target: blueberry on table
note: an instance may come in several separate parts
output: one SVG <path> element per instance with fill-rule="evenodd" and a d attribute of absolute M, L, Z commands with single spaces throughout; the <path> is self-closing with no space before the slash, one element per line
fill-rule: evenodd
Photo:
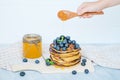
<path fill-rule="evenodd" d="M 23 76 L 21 77 L 25 76 L 25 72 L 20 72 L 20 76 Z"/>
<path fill-rule="evenodd" d="M 45 60 L 47 66 L 50 66 L 52 63 L 51 59 L 49 58 Z"/>
<path fill-rule="evenodd" d="M 74 69 L 72 72 L 73 75 L 76 75 L 77 73 L 76 69 L 75 71 Z"/>
<path fill-rule="evenodd" d="M 85 74 L 88 74 L 90 72 L 88 71 L 90 70 L 86 69 L 84 70 Z"/>
<path fill-rule="evenodd" d="M 46 62 L 46 65 L 49 66 L 51 65 L 50 62 Z"/>
<path fill-rule="evenodd" d="M 29 61 L 25 58 L 24 57 L 23 62 L 27 62 Z"/>
<path fill-rule="evenodd" d="M 86 59 L 82 59 L 82 62 L 86 63 L 88 61 Z"/>
<path fill-rule="evenodd" d="M 38 64 L 41 62 L 39 60 L 35 60 L 35 63 Z"/>
<path fill-rule="evenodd" d="M 84 62 L 82 62 L 81 65 L 84 66 L 87 64 Z"/>

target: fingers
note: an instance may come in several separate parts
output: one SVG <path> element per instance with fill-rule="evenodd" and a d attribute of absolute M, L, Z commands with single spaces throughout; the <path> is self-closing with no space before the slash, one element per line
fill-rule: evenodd
<path fill-rule="evenodd" d="M 79 6 L 77 10 L 77 14 L 80 15 L 84 14 L 87 10 L 85 9 L 86 5 L 86 3 L 83 3 L 83 4 Z"/>
<path fill-rule="evenodd" d="M 85 13 L 88 12 L 89 12 L 87 8 L 84 7 L 84 8 L 79 11 L 78 10 L 78 15 L 80 15 L 80 17 L 87 18 L 91 18 L 93 15 L 89 13 Z"/>
<path fill-rule="evenodd" d="M 86 14 L 81 16 L 81 17 L 86 18 L 90 18 L 94 16 L 90 14 Z"/>

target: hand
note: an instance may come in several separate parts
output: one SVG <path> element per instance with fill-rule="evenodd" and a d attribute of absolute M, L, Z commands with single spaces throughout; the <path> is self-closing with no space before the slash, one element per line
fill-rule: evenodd
<path fill-rule="evenodd" d="M 104 9 L 104 4 L 103 6 L 102 2 L 98 1 L 94 2 L 86 2 L 79 6 L 77 10 L 77 14 L 80 15 L 81 15 L 81 17 L 85 18 L 89 18 L 93 16 L 93 14 L 87 14 L 83 15 L 84 13 L 89 12 L 98 12 L 102 11 L 103 7 Z"/>

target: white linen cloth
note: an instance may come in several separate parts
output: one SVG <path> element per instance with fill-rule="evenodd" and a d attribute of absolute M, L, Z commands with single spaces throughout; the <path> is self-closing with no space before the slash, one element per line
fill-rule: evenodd
<path fill-rule="evenodd" d="M 45 61 L 42 57 L 37 59 L 40 60 L 40 63 L 39 64 L 35 64 L 35 61 L 36 59 L 28 59 L 28 62 L 27 63 L 23 62 L 23 58 L 22 43 L 17 43 L 15 44 L 14 44 L 10 46 L 7 48 L 0 49 L 0 68 L 6 69 L 7 70 L 14 71 L 29 70 L 33 70 L 43 73 L 68 73 L 74 71 L 72 70 L 76 70 L 78 72 L 84 72 L 85 69 L 89 69 L 90 72 L 94 72 L 94 68 L 92 62 L 89 60 L 87 60 L 86 66 L 81 66 L 80 63 L 72 67 L 66 68 L 62 69 L 64 68 L 57 68 L 54 66 L 46 66 Z M 43 55 L 45 58 L 49 58 L 50 53 L 49 52 L 49 44 L 43 44 Z"/>

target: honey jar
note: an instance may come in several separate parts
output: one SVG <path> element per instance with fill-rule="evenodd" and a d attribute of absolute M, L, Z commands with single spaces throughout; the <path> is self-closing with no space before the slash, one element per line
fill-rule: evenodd
<path fill-rule="evenodd" d="M 35 59 L 33 58 L 38 58 L 42 56 L 42 39 L 40 35 L 34 34 L 26 34 L 25 36 L 24 34 L 23 41 L 23 57 L 28 58 Z"/>

